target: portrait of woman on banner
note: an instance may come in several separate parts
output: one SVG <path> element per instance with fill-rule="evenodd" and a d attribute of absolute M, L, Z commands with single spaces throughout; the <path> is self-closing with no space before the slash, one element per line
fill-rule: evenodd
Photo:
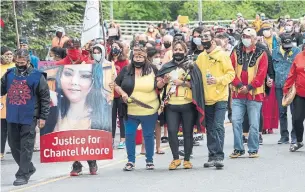
<path fill-rule="evenodd" d="M 50 91 L 51 97 L 51 102 L 53 106 L 57 106 L 57 111 L 56 120 L 53 115 L 51 115 L 52 119 L 48 119 L 48 121 L 57 121 L 55 127 L 45 127 L 44 134 L 52 132 L 74 130 L 97 129 L 107 131 L 111 131 L 111 111 L 112 105 L 109 105 L 105 96 L 102 92 L 103 86 L 103 79 L 102 66 L 98 64 L 84 64 L 80 65 L 65 65 L 59 67 L 56 77 L 56 92 Z"/>

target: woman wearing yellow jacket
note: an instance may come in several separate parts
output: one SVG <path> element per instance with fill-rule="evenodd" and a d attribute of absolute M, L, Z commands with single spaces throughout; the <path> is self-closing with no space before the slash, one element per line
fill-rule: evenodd
<path fill-rule="evenodd" d="M 2 96 L 1 99 L 1 155 L 0 153 L 1 161 L 4 157 L 5 148 L 7 137 L 7 131 L 6 112 L 6 96 Z M 15 65 L 13 62 L 13 54 L 11 50 L 9 48 L 5 47 L 1 47 L 1 78 L 7 71 L 7 69 L 15 67 Z"/>

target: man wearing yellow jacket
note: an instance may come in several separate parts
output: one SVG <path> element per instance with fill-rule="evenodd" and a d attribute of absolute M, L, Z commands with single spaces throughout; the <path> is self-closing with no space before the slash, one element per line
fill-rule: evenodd
<path fill-rule="evenodd" d="M 209 152 L 209 157 L 208 162 L 203 165 L 207 168 L 215 166 L 217 169 L 221 169 L 225 165 L 223 164 L 224 154 L 223 150 L 224 142 L 224 134 L 225 136 L 224 126 L 225 114 L 226 114 L 229 92 L 229 83 L 234 79 L 235 73 L 229 56 L 221 48 L 216 46 L 216 43 L 214 39 L 214 33 L 211 31 L 204 31 L 201 36 L 201 41 L 205 51 L 201 53 L 198 57 L 196 62 L 202 74 L 203 84 L 204 88 L 205 106 L 206 129 L 207 133 L 207 145 Z"/>

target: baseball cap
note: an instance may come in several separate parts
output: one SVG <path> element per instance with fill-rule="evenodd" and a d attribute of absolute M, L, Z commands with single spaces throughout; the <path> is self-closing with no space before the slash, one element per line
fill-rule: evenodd
<path fill-rule="evenodd" d="M 257 37 L 257 35 L 256 31 L 252 28 L 246 28 L 243 30 L 243 34 L 249 36 L 253 37 Z"/>
<path fill-rule="evenodd" d="M 281 37 L 281 41 L 283 48 L 291 48 L 293 47 L 292 40 L 292 36 L 289 34 L 283 34 Z"/>
<path fill-rule="evenodd" d="M 242 17 L 242 15 L 243 14 L 239 13 L 238 12 L 237 17 Z"/>
<path fill-rule="evenodd" d="M 26 38 L 20 38 L 19 40 L 20 44 L 28 44 L 28 42 Z"/>

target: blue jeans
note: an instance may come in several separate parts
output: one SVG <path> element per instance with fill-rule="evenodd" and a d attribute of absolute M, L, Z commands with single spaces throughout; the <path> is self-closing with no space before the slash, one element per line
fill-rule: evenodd
<path fill-rule="evenodd" d="M 244 115 L 247 110 L 249 121 L 249 126 L 250 126 L 249 130 L 248 143 L 249 153 L 258 152 L 259 146 L 259 130 L 260 116 L 262 104 L 262 102 L 260 102 L 242 99 L 233 99 L 232 106 L 232 120 L 234 136 L 234 149 L 240 151 L 244 151 L 243 140 L 243 129 L 242 124 L 244 120 Z"/>
<path fill-rule="evenodd" d="M 142 116 L 138 116 L 128 115 L 128 119 L 124 121 L 125 126 L 126 150 L 127 148 L 128 162 L 136 163 L 135 162 L 135 151 L 136 145 L 135 143 L 136 131 L 140 123 L 142 127 L 142 128 L 145 145 L 146 155 L 146 162 L 153 162 L 154 146 L 154 131 L 158 116 L 158 114 L 156 113 L 152 115 Z"/>
<path fill-rule="evenodd" d="M 224 125 L 225 115 L 227 110 L 228 102 L 224 101 L 220 101 L 222 102 L 218 102 L 213 105 L 206 105 L 205 108 L 206 121 L 207 139 L 207 145 L 209 152 L 209 161 L 216 160 L 223 160 L 224 158 L 224 152 L 223 152 L 225 133 Z"/>
<path fill-rule="evenodd" d="M 278 104 L 279 110 L 280 124 L 280 128 L 281 138 L 285 138 L 289 139 L 288 125 L 287 116 L 287 107 L 282 106 L 283 92 L 282 88 L 276 88 L 276 96 Z M 291 140 L 296 139 L 296 135 L 293 126 L 292 127 L 291 136 Z M 290 106 L 291 114 L 293 114 L 293 105 L 291 104 Z"/>

